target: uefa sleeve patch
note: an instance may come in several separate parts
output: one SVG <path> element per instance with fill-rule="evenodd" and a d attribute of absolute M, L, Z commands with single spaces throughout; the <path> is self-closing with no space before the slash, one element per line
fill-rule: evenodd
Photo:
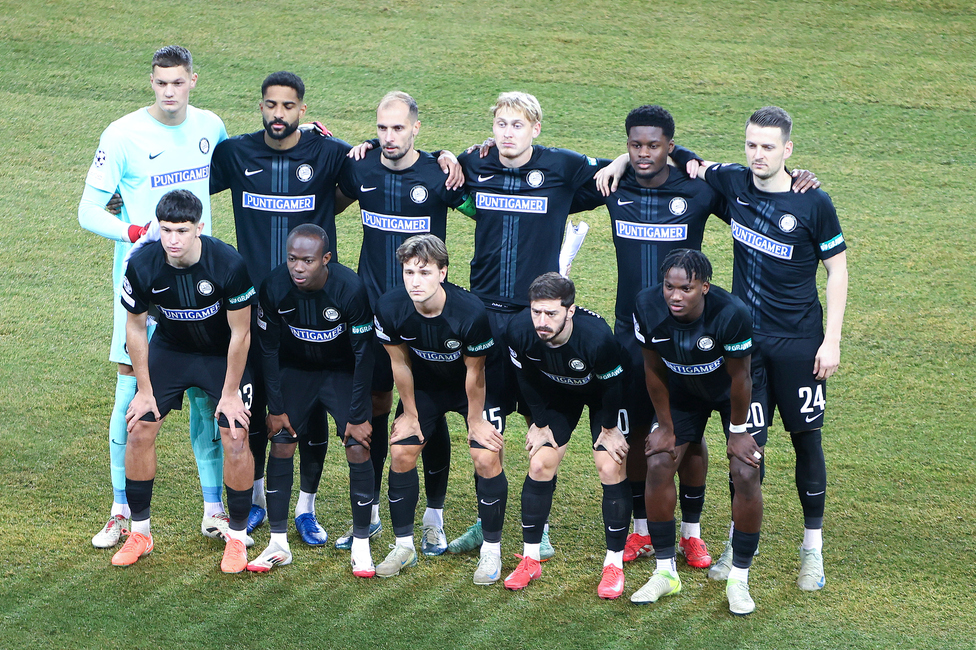
<path fill-rule="evenodd" d="M 255 290 L 252 286 L 244 293 L 236 297 L 233 297 L 229 299 L 230 304 L 239 304 L 246 301 L 256 294 Z"/>
<path fill-rule="evenodd" d="M 737 343 L 727 344 L 723 346 L 726 351 L 731 352 L 743 351 L 748 350 L 752 348 L 752 338 Z"/>
<path fill-rule="evenodd" d="M 844 238 L 842 234 L 840 234 L 835 237 L 819 245 L 821 252 L 825 252 L 830 250 L 843 243 L 844 243 Z"/>

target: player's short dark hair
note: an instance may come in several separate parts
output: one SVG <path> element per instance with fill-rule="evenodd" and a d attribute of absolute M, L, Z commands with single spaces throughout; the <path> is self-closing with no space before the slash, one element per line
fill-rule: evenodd
<path fill-rule="evenodd" d="M 563 276 L 556 272 L 551 272 L 538 276 L 531 284 L 528 291 L 529 301 L 546 300 L 559 300 L 561 305 L 567 308 L 573 305 L 575 301 L 575 286 L 572 280 Z"/>
<path fill-rule="evenodd" d="M 378 110 L 394 102 L 400 102 L 405 104 L 408 108 L 408 113 L 409 119 L 415 123 L 419 116 L 419 108 L 417 103 L 413 97 L 406 93 L 401 91 L 391 91 L 384 96 L 378 105 Z"/>
<path fill-rule="evenodd" d="M 331 249 L 331 244 L 330 239 L 326 231 L 316 224 L 307 223 L 305 224 L 300 224 L 290 231 L 286 241 L 286 247 L 290 245 L 293 240 L 298 237 L 303 237 L 320 241 L 322 246 L 322 256 Z"/>
<path fill-rule="evenodd" d="M 182 223 L 187 222 L 195 224 L 199 223 L 202 217 L 203 208 L 202 203 L 198 197 L 188 190 L 179 189 L 170 191 L 163 195 L 156 207 L 156 214 L 157 220 L 172 223 Z"/>
<path fill-rule="evenodd" d="M 190 73 L 192 73 L 192 55 L 186 48 L 176 45 L 169 45 L 161 48 L 156 51 L 153 56 L 151 66 L 151 70 L 156 67 L 167 68 L 182 66 Z"/>
<path fill-rule="evenodd" d="M 661 265 L 661 276 L 665 277 L 672 268 L 679 268 L 685 271 L 690 281 L 696 279 L 704 282 L 710 282 L 712 275 L 712 267 L 710 261 L 701 251 L 690 249 L 674 249 L 666 256 Z"/>
<path fill-rule="evenodd" d="M 396 254 L 398 260 L 402 265 L 415 258 L 420 260 L 423 266 L 430 263 L 434 263 L 438 269 L 446 268 L 449 262 L 449 258 L 445 243 L 435 235 L 427 233 L 413 236 L 409 238 L 398 247 Z"/>
<path fill-rule="evenodd" d="M 266 94 L 268 88 L 272 86 L 281 86 L 293 88 L 296 92 L 299 100 L 304 100 L 305 86 L 301 78 L 297 75 L 291 72 L 285 71 L 280 71 L 271 74 L 266 77 L 261 87 L 262 97 Z"/>
<path fill-rule="evenodd" d="M 625 129 L 628 136 L 631 128 L 637 126 L 660 127 L 665 137 L 669 139 L 673 139 L 675 130 L 675 126 L 673 118 L 669 111 L 658 105 L 644 105 L 632 110 L 628 115 L 625 121 Z"/>
<path fill-rule="evenodd" d="M 757 110 L 751 115 L 746 124 L 746 128 L 750 123 L 760 127 L 776 127 L 780 128 L 783 134 L 784 143 L 790 140 L 792 128 L 792 120 L 789 114 L 782 108 L 775 106 L 767 106 Z"/>

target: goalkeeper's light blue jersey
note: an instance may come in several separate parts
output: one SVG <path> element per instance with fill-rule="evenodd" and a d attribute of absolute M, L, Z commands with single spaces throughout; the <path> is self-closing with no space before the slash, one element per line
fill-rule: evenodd
<path fill-rule="evenodd" d="M 164 194 L 175 189 L 186 189 L 194 193 L 203 203 L 204 234 L 211 234 L 211 217 L 209 193 L 210 162 L 214 147 L 228 136 L 221 119 L 211 112 L 187 106 L 186 120 L 175 126 L 164 125 L 151 116 L 146 107 L 130 113 L 109 125 L 101 135 L 98 148 L 86 178 L 87 186 L 110 193 L 119 192 L 124 204 L 119 219 L 130 224 L 144 225 L 153 220 L 157 203 Z M 132 244 L 116 241 L 112 284 L 117 287 L 123 272 L 123 259 Z"/>

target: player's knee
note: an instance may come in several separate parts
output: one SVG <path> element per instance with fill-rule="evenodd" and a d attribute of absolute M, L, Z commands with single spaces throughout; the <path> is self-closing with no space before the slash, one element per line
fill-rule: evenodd
<path fill-rule="evenodd" d="M 760 491 L 760 469 L 757 467 L 753 467 L 735 458 L 730 461 L 730 477 L 732 482 L 735 487 L 737 495 L 742 493 L 744 497 Z"/>
<path fill-rule="evenodd" d="M 271 456 L 277 458 L 285 458 L 285 459 L 293 457 L 298 443 L 281 443 L 273 442 L 271 446 Z"/>
<path fill-rule="evenodd" d="M 347 461 L 351 463 L 362 463 L 370 460 L 370 451 L 358 443 L 345 448 Z"/>
<path fill-rule="evenodd" d="M 669 481 L 673 481 L 676 471 L 676 463 L 668 453 L 658 453 L 647 457 L 647 473 L 646 480 L 649 486 Z"/>
<path fill-rule="evenodd" d="M 492 478 L 501 473 L 502 469 L 501 462 L 498 454 L 488 450 L 472 448 L 471 453 L 474 469 L 478 476 L 485 478 Z"/>

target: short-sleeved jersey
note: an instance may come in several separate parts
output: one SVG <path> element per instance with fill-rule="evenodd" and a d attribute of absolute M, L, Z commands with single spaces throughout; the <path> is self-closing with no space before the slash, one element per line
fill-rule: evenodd
<path fill-rule="evenodd" d="M 265 360 L 265 376 L 268 387 L 269 410 L 273 413 L 283 413 L 278 368 L 289 367 L 304 370 L 327 370 L 353 374 L 351 417 L 354 422 L 364 422 L 369 410 L 373 346 L 373 330 L 372 315 L 363 283 L 353 271 L 338 263 L 332 262 L 328 264 L 329 276 L 323 288 L 312 292 L 300 290 L 292 281 L 286 264 L 279 265 L 267 277 L 261 286 L 257 320 L 257 333 Z"/>
<path fill-rule="evenodd" d="M 528 287 L 535 278 L 544 273 L 558 270 L 558 257 L 565 225 L 575 192 L 609 161 L 590 158 L 572 151 L 534 145 L 531 159 L 520 168 L 506 168 L 500 161 L 497 149 L 493 148 L 484 159 L 476 152 L 458 157 L 465 174 L 467 189 L 473 198 L 476 211 L 475 244 L 470 276 L 471 290 L 489 305 L 495 303 L 502 307 L 528 305 Z"/>
<path fill-rule="evenodd" d="M 835 209 L 828 195 L 818 188 L 802 194 L 791 192 L 771 193 L 755 188 L 750 169 L 736 164 L 715 164 L 706 171 L 706 182 L 726 197 L 731 220 L 731 231 L 734 242 L 733 293 L 742 299 L 750 309 L 756 334 L 789 338 L 819 337 L 823 334 L 823 315 L 816 284 L 818 263 L 847 249 Z"/>
<path fill-rule="evenodd" d="M 430 232 L 446 242 L 446 210 L 462 205 L 465 196 L 463 190 L 448 190 L 445 186 L 446 177 L 432 154 L 421 151 L 418 160 L 406 170 L 392 170 L 382 165 L 380 149 L 373 149 L 360 161 L 351 161 L 340 178 L 339 187 L 343 194 L 350 198 L 358 199 L 363 227 L 363 236 L 358 271 L 366 286 L 371 303 L 375 305 L 379 297 L 403 283 L 401 267 L 396 258 L 396 249 L 410 236 Z"/>
<path fill-rule="evenodd" d="M 152 304 L 158 308 L 158 323 L 152 344 L 187 353 L 222 356 L 227 355 L 231 334 L 226 313 L 247 307 L 254 303 L 256 294 L 240 255 L 233 247 L 212 237 L 200 236 L 202 249 L 200 260 L 189 267 L 179 268 L 168 265 L 162 244 L 155 243 L 142 247 L 130 258 L 122 283 L 121 302 L 128 311 L 135 314 L 146 313 Z"/>
<path fill-rule="evenodd" d="M 231 188 L 238 248 L 246 261 L 252 281 L 259 286 L 271 270 L 286 260 L 286 236 L 295 227 L 308 222 L 324 228 L 330 238 L 333 260 L 337 261 L 335 213 L 335 189 L 350 146 L 342 140 L 305 132 L 295 146 L 287 150 L 272 149 L 264 141 L 265 130 L 230 138 L 214 150 L 209 191 L 214 194 Z"/>
<path fill-rule="evenodd" d="M 621 362 L 623 353 L 608 324 L 597 314 L 577 306 L 573 319 L 573 330 L 569 338 L 562 346 L 552 348 L 540 339 L 534 328 L 530 310 L 525 310 L 510 321 L 507 334 L 512 362 L 520 375 L 522 386 L 528 385 L 531 389 L 523 394 L 535 418 L 541 407 L 557 402 L 582 400 L 587 402 L 613 394 L 615 403 L 603 403 L 603 409 L 612 415 L 612 421 L 604 424 L 608 428 L 615 426 L 622 395 L 623 373 Z"/>
<path fill-rule="evenodd" d="M 731 379 L 725 367 L 725 357 L 740 358 L 754 353 L 751 317 L 746 306 L 740 299 L 713 283 L 704 298 L 705 303 L 702 315 L 693 322 L 685 323 L 676 320 L 671 314 L 663 294 L 663 285 L 659 284 L 638 293 L 633 318 L 636 338 L 643 348 L 657 352 L 667 367 L 672 400 L 690 397 L 715 402 L 730 399 Z"/>
<path fill-rule="evenodd" d="M 482 302 L 472 293 L 445 281 L 443 285 L 446 295 L 446 302 L 441 314 L 435 317 L 427 318 L 418 313 L 409 295 L 403 287 L 397 287 L 381 297 L 377 305 L 374 322 L 376 336 L 385 345 L 406 345 L 409 351 L 415 388 L 428 391 L 459 390 L 463 392 L 466 369 L 463 357 L 485 356 L 493 344 L 487 313 Z"/>
<path fill-rule="evenodd" d="M 204 235 L 211 233 L 211 216 L 209 194 L 210 163 L 214 148 L 228 136 L 223 122 L 212 112 L 187 106 L 186 120 L 175 126 L 164 125 L 151 116 L 146 107 L 126 115 L 109 125 L 102 134 L 96 153 L 86 178 L 86 184 L 97 190 L 121 195 L 123 203 L 119 219 L 124 222 L 142 226 L 155 219 L 155 209 L 161 197 L 173 189 L 191 190 L 201 201 L 203 210 Z M 126 242 L 116 242 L 115 269 L 116 281 L 121 278 L 124 257 L 132 245 Z"/>
<path fill-rule="evenodd" d="M 701 180 L 691 179 L 678 169 L 670 168 L 667 180 L 658 188 L 644 188 L 639 185 L 633 168 L 629 165 L 615 192 L 604 198 L 597 189 L 595 182 L 587 183 L 577 194 L 574 201 L 574 209 L 590 209 L 605 204 L 610 216 L 617 263 L 617 291 L 615 314 L 617 321 L 629 323 L 633 314 L 636 295 L 639 291 L 662 281 L 660 266 L 665 257 L 674 249 L 683 248 L 700 250 L 708 216 L 714 214 L 727 221 L 724 198 Z"/>

